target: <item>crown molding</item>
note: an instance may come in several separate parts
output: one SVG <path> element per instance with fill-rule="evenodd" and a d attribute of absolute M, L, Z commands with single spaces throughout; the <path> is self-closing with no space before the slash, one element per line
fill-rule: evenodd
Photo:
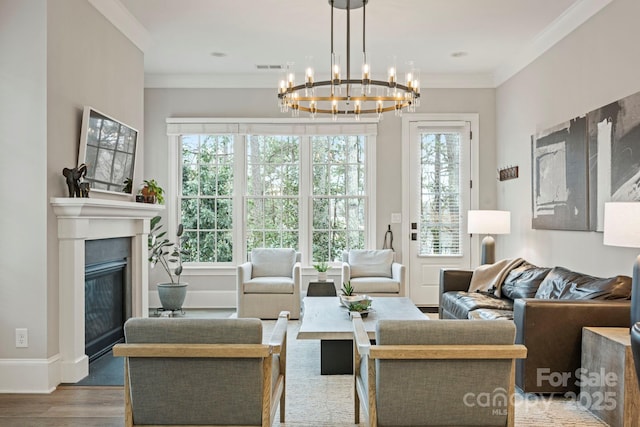
<path fill-rule="evenodd" d="M 520 50 L 518 54 L 496 69 L 494 73 L 493 87 L 498 87 L 527 66 L 597 13 L 614 0 L 580 0 L 575 3 L 534 38 L 529 45 Z"/>
<path fill-rule="evenodd" d="M 239 74 L 145 74 L 145 88 L 248 88 L 252 89 L 261 88 L 267 88 L 275 91 L 278 85 L 279 75 L 272 73 L 259 74 L 253 73 Z M 423 74 L 421 76 L 421 87 L 426 89 L 433 88 L 493 88 L 493 75 L 489 73 L 469 74 Z"/>
<path fill-rule="evenodd" d="M 614 0 L 579 0 L 569 8 L 531 41 L 528 46 L 520 50 L 518 54 L 490 73 L 432 74 L 421 73 L 422 88 L 493 88 L 498 87 L 527 66 L 553 46 L 613 1 Z M 235 74 L 145 74 L 145 88 L 273 88 L 277 86 L 278 75 L 271 73 L 259 74 L 253 73 Z M 119 0 L 89 0 L 89 2 L 144 53 L 152 43 L 152 37 L 146 29 L 128 10 Z"/>
<path fill-rule="evenodd" d="M 89 0 L 89 3 L 95 8 L 134 44 L 144 53 L 152 43 L 152 38 L 147 30 L 130 12 L 119 0 Z"/>

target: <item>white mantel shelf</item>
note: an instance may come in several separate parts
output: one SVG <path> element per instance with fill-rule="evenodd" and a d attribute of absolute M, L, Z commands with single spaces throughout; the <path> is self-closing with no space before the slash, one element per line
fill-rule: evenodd
<path fill-rule="evenodd" d="M 150 220 L 165 209 L 163 205 L 139 203 L 128 201 L 87 198 L 51 198 L 50 202 L 58 221 L 59 294 L 60 360 L 61 382 L 75 383 L 88 375 L 88 358 L 85 354 L 85 241 L 99 239 L 125 237 L 131 237 L 131 256 L 130 263 L 132 291 L 131 303 L 133 317 L 148 317 L 148 236 L 150 229 Z"/>
<path fill-rule="evenodd" d="M 55 214 L 59 218 L 76 218 L 87 217 L 106 218 L 110 217 L 115 218 L 152 218 L 164 209 L 164 205 L 151 204 L 112 200 L 85 198 L 51 198 L 50 202 L 54 209 Z"/>

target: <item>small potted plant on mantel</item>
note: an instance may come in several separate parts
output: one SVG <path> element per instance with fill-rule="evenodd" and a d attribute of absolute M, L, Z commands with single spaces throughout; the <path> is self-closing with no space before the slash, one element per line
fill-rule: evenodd
<path fill-rule="evenodd" d="M 164 204 L 164 192 L 163 188 L 159 186 L 155 179 L 149 180 L 143 180 L 144 184 L 141 190 L 145 203 L 155 203 Z"/>
<path fill-rule="evenodd" d="M 313 265 L 314 269 L 318 272 L 318 281 L 326 281 L 327 279 L 327 271 L 331 268 L 328 264 L 328 263 L 323 261 Z"/>
<path fill-rule="evenodd" d="M 189 252 L 182 247 L 185 237 L 182 236 L 184 231 L 183 225 L 179 223 L 176 235 L 176 242 L 171 242 L 168 238 L 164 237 L 167 233 L 162 230 L 162 225 L 160 224 L 161 216 L 156 216 L 151 219 L 148 245 L 149 249 L 149 261 L 152 268 L 157 264 L 161 265 L 169 277 L 170 282 L 157 283 L 158 293 L 163 309 L 173 311 L 181 310 L 186 294 L 188 283 L 179 281 L 183 270 L 182 259 L 182 255 L 189 255 Z M 175 265 L 172 272 L 171 265 Z"/>

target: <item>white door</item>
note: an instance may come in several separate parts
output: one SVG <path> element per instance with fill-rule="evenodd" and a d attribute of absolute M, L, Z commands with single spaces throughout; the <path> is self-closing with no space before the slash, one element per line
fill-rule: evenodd
<path fill-rule="evenodd" d="M 408 211 L 403 216 L 409 220 L 404 223 L 407 234 L 409 259 L 404 261 L 408 266 L 408 276 L 409 295 L 415 304 L 421 306 L 439 306 L 439 276 L 441 267 L 471 268 L 470 245 L 471 239 L 466 230 L 466 213 L 472 206 L 472 173 L 471 122 L 466 120 L 454 121 L 428 121 L 407 121 L 408 133 L 408 167 L 404 169 L 409 175 L 407 184 Z"/>

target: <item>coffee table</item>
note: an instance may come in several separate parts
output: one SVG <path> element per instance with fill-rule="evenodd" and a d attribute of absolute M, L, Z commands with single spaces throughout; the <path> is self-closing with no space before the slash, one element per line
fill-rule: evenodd
<path fill-rule="evenodd" d="M 353 328 L 351 319 L 347 308 L 341 304 L 339 297 L 304 297 L 303 302 L 303 313 L 301 319 L 301 323 L 296 339 L 319 339 L 321 343 L 321 374 L 353 374 Z M 367 316 L 363 318 L 363 322 L 370 339 L 374 340 L 377 321 L 384 319 L 401 320 L 428 320 L 427 316 L 422 313 L 408 297 L 372 297 L 371 310 Z"/>

